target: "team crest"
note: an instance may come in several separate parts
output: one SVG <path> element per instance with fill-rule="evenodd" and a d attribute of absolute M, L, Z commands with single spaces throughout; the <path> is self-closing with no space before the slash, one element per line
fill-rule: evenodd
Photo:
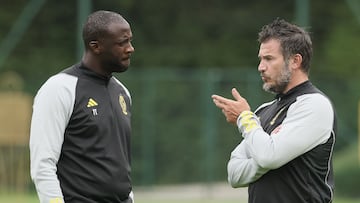
<path fill-rule="evenodd" d="M 125 114 L 123 115 L 127 115 L 128 114 L 127 109 L 126 101 L 125 100 L 123 96 L 123 95 L 120 94 L 119 97 L 119 103 L 123 113 Z"/>

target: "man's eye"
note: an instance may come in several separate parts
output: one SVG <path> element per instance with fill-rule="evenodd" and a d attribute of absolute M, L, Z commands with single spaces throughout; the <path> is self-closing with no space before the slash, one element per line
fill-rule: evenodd
<path fill-rule="evenodd" d="M 272 57 L 263 57 L 265 58 L 263 59 L 268 61 L 272 59 Z"/>
<path fill-rule="evenodd" d="M 118 45 L 121 46 L 126 46 L 126 45 L 131 43 L 131 40 L 126 40 L 118 42 Z"/>
<path fill-rule="evenodd" d="M 123 46 L 127 44 L 127 41 L 122 41 L 117 43 L 119 46 Z"/>

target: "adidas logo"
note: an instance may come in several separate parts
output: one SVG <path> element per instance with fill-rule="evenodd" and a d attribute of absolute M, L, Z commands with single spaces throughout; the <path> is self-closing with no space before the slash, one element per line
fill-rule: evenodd
<path fill-rule="evenodd" d="M 93 107 L 98 105 L 98 104 L 94 99 L 90 98 L 88 102 L 87 107 Z"/>

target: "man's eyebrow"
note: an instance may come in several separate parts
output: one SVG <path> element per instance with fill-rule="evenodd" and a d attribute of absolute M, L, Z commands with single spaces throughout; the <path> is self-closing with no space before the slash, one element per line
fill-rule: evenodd
<path fill-rule="evenodd" d="M 273 55 L 269 54 L 264 54 L 266 55 L 258 55 L 258 58 L 259 60 L 264 59 L 269 59 L 273 58 Z"/>
<path fill-rule="evenodd" d="M 131 36 L 125 36 L 118 38 L 118 41 L 125 41 L 130 40 L 130 41 L 134 38 Z"/>

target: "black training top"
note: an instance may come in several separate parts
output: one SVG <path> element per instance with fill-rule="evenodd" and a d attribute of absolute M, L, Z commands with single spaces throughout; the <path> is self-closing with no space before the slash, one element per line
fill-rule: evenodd
<path fill-rule="evenodd" d="M 131 113 L 130 109 L 131 99 L 128 90 L 114 77 L 102 77 L 79 63 L 50 78 L 39 91 L 34 104 L 35 111 L 44 118 L 44 122 L 48 122 L 51 127 L 47 130 L 35 130 L 42 127 L 42 123 L 34 118 L 32 137 L 33 148 L 32 163 L 32 175 L 40 198 L 45 200 L 60 196 L 57 188 L 59 184 L 66 203 L 73 203 L 84 202 L 91 203 L 104 202 L 119 203 L 128 198 L 129 194 L 132 190 L 130 174 L 130 142 L 131 130 L 130 121 Z M 48 99 L 51 107 L 37 108 L 44 99 Z M 46 179 L 54 179 L 52 167 L 55 163 L 57 168 L 55 181 L 46 183 Z M 40 116 L 33 115 L 38 119 Z M 51 94 L 46 96 L 45 92 Z"/>
<path fill-rule="evenodd" d="M 336 116 L 330 101 L 326 96 L 308 81 L 307 81 L 291 89 L 287 94 L 278 95 L 276 99 L 260 106 L 255 112 L 245 111 L 239 116 L 237 124 L 244 138 L 240 144 L 233 150 L 228 166 L 228 175 L 229 181 L 233 187 L 239 187 L 248 186 L 249 196 L 249 203 L 330 203 L 333 198 L 334 183 L 333 179 L 332 156 L 335 142 L 336 122 Z"/>
<path fill-rule="evenodd" d="M 335 138 L 333 133 L 325 144 L 321 144 L 277 169 L 271 170 L 265 174 L 257 181 L 249 185 L 249 202 L 258 203 L 328 203 L 332 200 L 334 184 L 333 177 L 333 172 L 331 158 L 333 150 L 333 146 Z M 294 103 L 299 96 L 306 94 L 312 94 L 316 93 L 323 94 L 309 82 L 303 84 L 294 88 L 284 95 L 278 95 L 276 101 L 270 105 L 260 109 L 256 113 L 260 118 L 261 124 L 265 132 L 271 134 L 276 127 L 281 125 L 286 116 L 290 105 Z M 273 120 L 275 114 L 277 118 Z M 336 125 L 334 125 L 334 133 Z"/>

